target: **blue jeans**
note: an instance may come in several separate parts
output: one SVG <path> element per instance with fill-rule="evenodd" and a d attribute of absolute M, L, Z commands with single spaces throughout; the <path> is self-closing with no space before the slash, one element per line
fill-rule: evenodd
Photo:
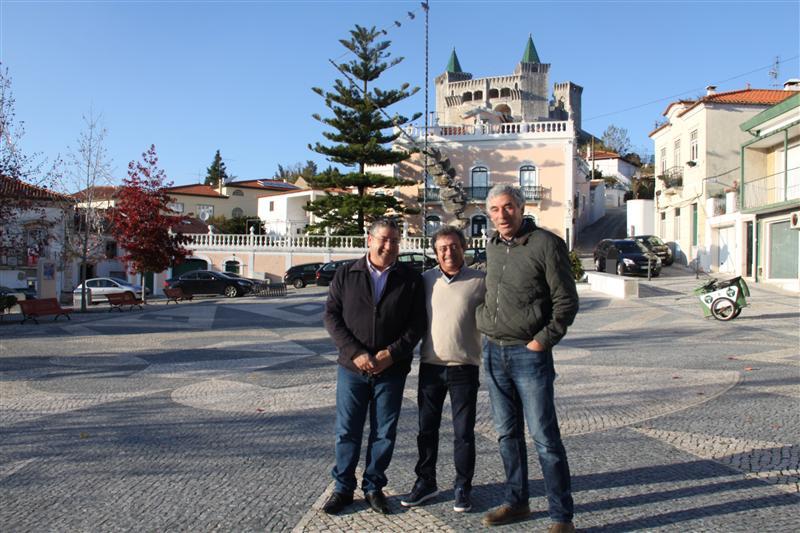
<path fill-rule="evenodd" d="M 339 365 L 337 374 L 336 407 L 337 415 L 335 431 L 335 465 L 332 471 L 332 475 L 335 481 L 335 491 L 351 495 L 357 487 L 355 472 L 359 459 L 363 433 L 366 418 L 369 413 L 370 425 L 366 455 L 366 464 L 362 481 L 362 490 L 367 493 L 382 489 L 387 483 L 385 472 L 391 460 L 395 443 L 396 430 L 401 408 L 406 375 L 373 377 L 357 374 Z"/>
<path fill-rule="evenodd" d="M 436 466 L 438 455 L 439 433 L 445 397 L 449 391 L 451 401 L 454 439 L 455 488 L 462 488 L 467 492 L 471 491 L 476 459 L 474 427 L 476 419 L 477 396 L 479 387 L 479 367 L 472 365 L 448 366 L 420 363 L 418 399 L 419 413 L 419 433 L 417 439 L 419 457 L 415 469 L 418 478 L 430 486 L 437 486 Z"/>
<path fill-rule="evenodd" d="M 515 506 L 529 503 L 527 451 L 524 429 L 526 423 L 535 444 L 544 480 L 550 518 L 558 522 L 572 521 L 573 513 L 570 474 L 566 453 L 561 438 L 555 409 L 553 384 L 555 377 L 552 351 L 532 352 L 525 345 L 501 346 L 487 340 L 484 347 L 484 363 L 499 446 L 507 480 L 505 496 L 506 503 Z"/>

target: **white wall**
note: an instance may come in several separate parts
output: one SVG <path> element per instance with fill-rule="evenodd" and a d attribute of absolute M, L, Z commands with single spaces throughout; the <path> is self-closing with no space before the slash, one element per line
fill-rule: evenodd
<path fill-rule="evenodd" d="M 627 216 L 626 235 L 647 235 L 656 234 L 655 227 L 655 219 L 654 200 L 635 199 L 637 200 L 629 200 L 626 205 L 627 211 Z"/>

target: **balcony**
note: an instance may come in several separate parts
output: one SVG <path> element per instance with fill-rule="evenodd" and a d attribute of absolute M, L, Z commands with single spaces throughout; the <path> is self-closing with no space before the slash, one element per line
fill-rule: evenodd
<path fill-rule="evenodd" d="M 541 201 L 545 194 L 545 187 L 536 185 L 534 186 L 522 186 L 521 189 L 527 202 L 534 202 Z M 469 187 L 463 188 L 469 201 L 485 201 L 491 187 L 487 186 Z M 440 188 L 419 188 L 418 200 L 429 202 L 441 202 Z"/>
<path fill-rule="evenodd" d="M 429 136 L 466 138 L 481 137 L 514 136 L 524 135 L 536 138 L 545 138 L 558 137 L 571 138 L 574 132 L 571 123 L 567 121 L 539 121 L 535 122 L 502 123 L 494 124 L 483 123 L 475 124 L 443 125 L 431 126 L 426 130 Z M 415 138 L 422 138 L 425 134 L 425 126 L 413 125 L 406 125 L 403 129 L 407 134 Z"/>
<path fill-rule="evenodd" d="M 522 186 L 521 188 L 526 200 L 529 201 L 540 201 L 544 196 L 544 187 L 538 185 L 534 186 Z"/>
<path fill-rule="evenodd" d="M 756 178 L 745 178 L 744 186 L 742 192 L 744 210 L 755 210 L 800 199 L 800 169 L 790 169 L 788 173 L 782 171 L 774 174 Z"/>
<path fill-rule="evenodd" d="M 668 169 L 662 174 L 658 176 L 658 179 L 662 181 L 663 188 L 666 189 L 665 193 L 668 194 L 673 193 L 682 188 L 683 184 L 683 171 L 682 167 L 673 167 Z M 670 192 L 666 192 L 671 189 L 674 190 Z"/>

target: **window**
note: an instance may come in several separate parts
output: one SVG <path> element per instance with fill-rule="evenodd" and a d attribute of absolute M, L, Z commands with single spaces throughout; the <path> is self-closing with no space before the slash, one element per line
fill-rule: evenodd
<path fill-rule="evenodd" d="M 502 88 L 500 91 L 500 97 L 510 97 L 510 94 L 511 92 L 509 88 Z"/>
<path fill-rule="evenodd" d="M 225 272 L 229 272 L 233 273 L 238 274 L 240 269 L 240 265 L 238 261 L 230 260 L 225 262 Z"/>
<path fill-rule="evenodd" d="M 698 134 L 698 130 L 694 130 L 690 132 L 690 160 L 696 162 L 699 157 Z"/>
<path fill-rule="evenodd" d="M 487 218 L 483 215 L 477 215 L 472 217 L 471 230 L 471 237 L 481 237 L 486 229 L 487 227 Z"/>
<path fill-rule="evenodd" d="M 114 241 L 107 241 L 105 244 L 105 254 L 106 258 L 111 259 L 117 257 L 117 243 Z"/>
<path fill-rule="evenodd" d="M 680 208 L 674 208 L 674 229 L 673 227 L 674 234 L 674 239 L 672 240 L 678 241 L 680 238 L 680 212 L 681 212 Z"/>
<path fill-rule="evenodd" d="M 673 167 L 681 167 L 681 154 L 680 156 L 681 144 L 680 139 L 676 139 L 674 142 L 673 157 Z"/>
<path fill-rule="evenodd" d="M 183 213 L 184 211 L 184 204 L 181 202 L 174 202 L 168 204 L 168 208 L 175 212 L 176 213 Z"/>
<path fill-rule="evenodd" d="M 538 183 L 537 169 L 532 165 L 523 165 L 519 171 L 519 178 L 520 186 L 524 188 L 527 187 L 535 187 Z"/>
<path fill-rule="evenodd" d="M 483 92 L 479 90 L 480 91 L 475 91 L 473 94 L 473 99 L 475 100 L 479 100 L 483 98 Z"/>
<path fill-rule="evenodd" d="M 661 211 L 660 216 L 660 224 L 659 235 L 665 237 L 666 237 L 666 213 Z"/>
<path fill-rule="evenodd" d="M 437 215 L 430 215 L 426 217 L 426 232 L 429 236 L 436 232 L 441 226 L 441 218 Z"/>
<path fill-rule="evenodd" d="M 471 176 L 471 187 L 488 187 L 488 169 L 483 166 L 477 166 L 472 169 Z"/>
<path fill-rule="evenodd" d="M 269 204 L 269 210 L 270 212 L 274 211 L 274 201 L 270 201 Z"/>
<path fill-rule="evenodd" d="M 498 98 L 499 94 L 498 90 L 496 89 L 490 89 L 488 93 L 488 95 L 489 99 L 496 98 Z"/>
<path fill-rule="evenodd" d="M 234 196 L 244 196 L 244 195 L 243 191 L 236 189 L 238 190 L 234 190 L 232 194 Z"/>
<path fill-rule="evenodd" d="M 232 210 L 231 216 L 234 218 L 239 218 L 243 217 L 243 210 L 237 207 Z"/>
<path fill-rule="evenodd" d="M 469 92 L 464 92 L 462 96 L 462 101 L 466 102 L 467 101 L 472 101 L 472 94 Z"/>
<path fill-rule="evenodd" d="M 667 151 L 665 147 L 662 147 L 660 151 L 660 171 L 661 175 L 667 174 L 666 173 L 667 164 L 666 160 L 667 156 Z"/>
<path fill-rule="evenodd" d="M 204 221 L 208 220 L 214 216 L 214 209 L 213 205 L 205 205 L 197 204 L 197 214 L 200 219 Z"/>

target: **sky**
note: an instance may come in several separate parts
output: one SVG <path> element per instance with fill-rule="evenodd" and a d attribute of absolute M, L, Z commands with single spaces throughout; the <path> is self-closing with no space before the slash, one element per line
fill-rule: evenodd
<path fill-rule="evenodd" d="M 240 179 L 272 178 L 278 167 L 314 159 L 321 167 L 329 164 L 307 146 L 323 139 L 324 128 L 311 114 L 329 115 L 321 97 L 312 92 L 311 87 L 330 88 L 338 74 L 329 61 L 344 62 L 350 57 L 339 43 L 356 24 L 386 29 L 392 55 L 406 58 L 378 80 L 378 87 L 393 88 L 404 82 L 425 88 L 425 17 L 419 1 L 132 1 L 0 1 L 0 60 L 12 81 L 17 120 L 25 123 L 21 149 L 49 160 L 69 158 L 90 111 L 99 116 L 107 131 L 106 144 L 117 184 L 124 178 L 128 164 L 154 143 L 169 180 L 178 185 L 201 182 L 218 149 L 230 173 Z M 463 70 L 477 77 L 511 74 L 521 58 L 530 33 L 542 62 L 551 64 L 549 83 L 571 81 L 583 87 L 583 129 L 599 137 L 609 125 L 625 128 L 637 152 L 653 153 L 648 135 L 671 101 L 704 95 L 706 85 L 717 85 L 719 91 L 780 86 L 789 78 L 800 78 L 800 0 L 770 1 L 535 1 L 429 0 L 429 107 L 434 110 L 433 78 L 445 70 L 452 48 L 456 49 Z M 392 108 L 405 115 L 424 111 L 424 90 Z M 779 57 L 777 80 L 769 75 Z"/>

